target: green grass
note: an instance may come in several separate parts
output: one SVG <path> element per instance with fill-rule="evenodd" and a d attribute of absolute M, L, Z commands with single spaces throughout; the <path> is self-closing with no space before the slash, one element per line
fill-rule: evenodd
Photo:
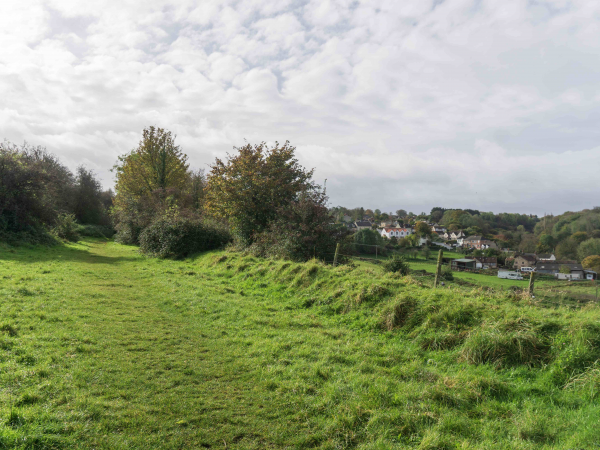
<path fill-rule="evenodd" d="M 287 448 L 352 449 L 561 449 L 598 447 L 599 397 L 600 311 L 594 304 L 582 308 L 544 307 L 519 296 L 454 285 L 433 291 L 429 280 L 385 274 L 375 268 L 326 267 L 314 262 L 303 264 L 262 260 L 233 253 L 215 252 L 182 261 L 145 259 L 133 248 L 95 239 L 65 246 L 18 248 L 0 247 L 0 448 L 55 449 Z"/>

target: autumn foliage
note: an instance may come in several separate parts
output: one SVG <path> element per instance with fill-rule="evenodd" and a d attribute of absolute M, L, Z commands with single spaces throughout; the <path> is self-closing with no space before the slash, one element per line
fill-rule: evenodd
<path fill-rule="evenodd" d="M 206 206 L 208 211 L 215 216 L 228 220 L 236 240 L 242 245 L 250 245 L 257 235 L 265 231 L 270 223 L 276 219 L 281 208 L 299 200 L 302 193 L 312 190 L 314 186 L 311 180 L 313 170 L 306 171 L 298 162 L 294 154 L 295 148 L 287 142 L 281 147 L 278 142 L 271 148 L 264 142 L 257 145 L 248 144 L 240 148 L 234 148 L 238 154 L 228 154 L 225 161 L 217 158 L 210 171 L 207 178 Z"/>

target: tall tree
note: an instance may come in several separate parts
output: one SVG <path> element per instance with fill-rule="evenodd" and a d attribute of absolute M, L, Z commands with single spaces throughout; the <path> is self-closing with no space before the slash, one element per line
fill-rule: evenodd
<path fill-rule="evenodd" d="M 314 186 L 312 180 L 313 170 L 307 171 L 300 165 L 295 157 L 295 148 L 287 141 L 282 147 L 278 143 L 269 148 L 265 142 L 255 145 L 248 144 L 239 148 L 233 147 L 238 152 L 232 155 L 228 154 L 225 161 L 217 158 L 208 175 L 206 200 L 207 210 L 216 216 L 228 219 L 236 239 L 243 245 L 251 244 L 255 236 L 265 230 L 269 223 L 276 218 L 278 209 L 299 199 L 300 193 L 312 190 Z"/>
<path fill-rule="evenodd" d="M 138 147 L 129 153 L 119 157 L 118 161 L 113 169 L 116 173 L 116 194 L 114 199 L 113 216 L 116 223 L 117 234 L 116 239 L 123 243 L 136 244 L 142 230 L 152 222 L 156 217 L 168 208 L 179 207 L 178 203 L 187 192 L 190 184 L 190 174 L 188 170 L 187 157 L 175 143 L 175 137 L 169 131 L 151 126 L 144 129 Z"/>
<path fill-rule="evenodd" d="M 164 191 L 168 188 L 175 188 L 183 190 L 189 179 L 187 157 L 175 143 L 175 136 L 169 131 L 151 126 L 144 129 L 142 139 L 139 143 L 137 148 L 125 155 L 119 157 L 118 163 L 113 167 L 116 174 L 116 204 L 124 196 L 138 198 L 150 194 L 156 190 Z"/>
<path fill-rule="evenodd" d="M 589 256 L 600 255 L 600 239 L 596 238 L 592 238 L 594 239 L 589 239 L 581 243 L 578 248 L 578 256 L 581 261 Z"/>
<path fill-rule="evenodd" d="M 80 165 L 77 169 L 75 184 L 73 208 L 76 219 L 81 223 L 88 224 L 101 224 L 105 223 L 107 218 L 102 196 L 101 184 L 92 171 Z"/>
<path fill-rule="evenodd" d="M 429 236 L 432 232 L 429 226 L 426 222 L 420 221 L 415 226 L 415 232 L 418 236 L 423 237 Z"/>

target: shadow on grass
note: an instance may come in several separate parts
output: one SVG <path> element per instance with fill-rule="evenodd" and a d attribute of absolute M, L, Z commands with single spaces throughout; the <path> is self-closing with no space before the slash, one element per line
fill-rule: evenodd
<path fill-rule="evenodd" d="M 86 249 L 76 248 L 60 244 L 55 246 L 29 246 L 4 248 L 0 247 L 0 261 L 15 262 L 25 264 L 55 261 L 60 261 L 79 262 L 89 264 L 116 264 L 122 262 L 137 261 L 139 258 L 132 256 L 116 256 L 112 257 L 94 254 L 87 250 L 95 247 L 92 245 L 96 240 L 91 240 L 81 241 L 77 243 L 79 247 L 86 247 Z"/>

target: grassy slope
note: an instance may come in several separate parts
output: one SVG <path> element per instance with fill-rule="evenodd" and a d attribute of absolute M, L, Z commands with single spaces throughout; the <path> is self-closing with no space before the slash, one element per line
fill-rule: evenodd
<path fill-rule="evenodd" d="M 592 365 L 600 355 L 600 311 L 591 305 L 583 310 L 542 309 L 523 300 L 457 288 L 433 290 L 417 281 L 363 268 L 325 268 L 314 263 L 302 265 L 256 259 L 219 252 L 184 261 L 144 260 L 134 248 L 98 241 L 48 249 L 0 250 L 0 447 L 15 448 L 405 448 L 437 449 L 464 448 L 588 448 L 599 444 L 598 370 Z"/>

